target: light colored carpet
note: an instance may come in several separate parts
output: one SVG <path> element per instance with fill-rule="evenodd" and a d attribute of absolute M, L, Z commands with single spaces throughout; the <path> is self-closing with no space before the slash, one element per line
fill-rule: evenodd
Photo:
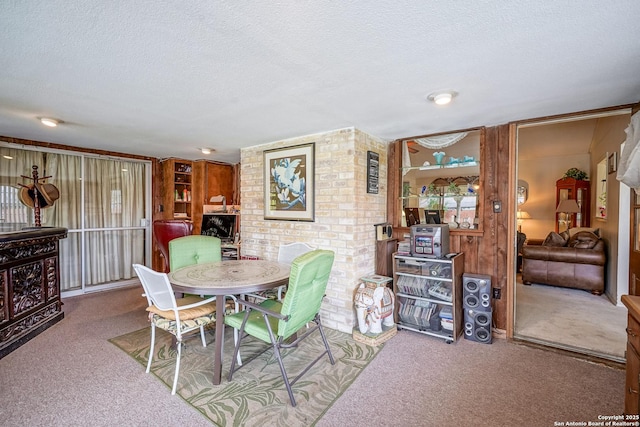
<path fill-rule="evenodd" d="M 559 347 L 624 362 L 627 337 L 626 333 L 627 311 L 625 307 L 619 307 L 611 303 L 605 295 L 596 296 L 588 292 L 580 290 L 537 284 L 527 286 L 518 281 L 516 289 L 515 324 L 515 335 L 524 339 L 531 338 L 537 341 L 555 343 Z"/>
<path fill-rule="evenodd" d="M 194 335 L 187 340 L 183 350 L 177 389 L 176 393 L 218 426 L 234 425 L 243 427 L 272 425 L 293 426 L 312 426 L 319 418 L 350 385 L 375 356 L 382 347 L 371 347 L 352 340 L 351 335 L 325 328 L 325 332 L 336 363 L 332 366 L 327 355 L 321 359 L 300 379 L 292 386 L 297 407 L 292 406 L 276 360 L 271 349 L 262 352 L 267 346 L 261 341 L 248 337 L 242 340 L 241 354 L 244 361 L 252 360 L 235 373 L 231 382 L 227 380 L 230 363 L 224 364 L 222 383 L 218 386 L 212 385 L 214 331 L 206 331 L 208 347 L 202 347 L 199 335 Z M 298 344 L 297 348 L 283 350 L 282 355 L 289 378 L 293 378 L 324 350 L 319 331 L 314 333 Z M 176 350 L 172 345 L 172 336 L 164 331 L 157 331 L 155 347 L 151 370 L 170 390 L 175 370 Z M 146 367 L 149 354 L 150 328 L 146 328 L 109 340 Z M 232 328 L 226 328 L 224 351 L 224 360 L 230 361 L 234 350 Z"/>
<path fill-rule="evenodd" d="M 555 422 L 580 421 L 598 421 L 598 415 L 621 414 L 623 410 L 625 371 L 556 353 L 514 344 L 498 338 L 490 346 L 461 339 L 450 345 L 441 340 L 409 331 L 401 331 L 390 339 L 350 386 L 321 417 L 315 427 L 359 427 L 492 426 L 553 426 Z M 145 374 L 143 366 L 107 340 L 148 326 L 142 289 L 137 287 L 64 299 L 65 319 L 0 360 L 0 425 L 23 427 L 79 426 L 108 427 L 178 426 L 203 427 L 212 425 L 209 420 L 178 396 L 171 396 L 169 388 L 152 375 Z M 226 425 L 234 425 L 230 418 Z"/>

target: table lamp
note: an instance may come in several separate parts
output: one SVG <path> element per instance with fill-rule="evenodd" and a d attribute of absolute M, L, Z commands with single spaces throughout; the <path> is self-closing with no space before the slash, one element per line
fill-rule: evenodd
<path fill-rule="evenodd" d="M 567 225 L 567 229 L 571 228 L 570 227 L 571 221 L 571 216 L 572 214 L 581 212 L 580 208 L 575 199 L 564 199 L 566 200 L 561 200 L 557 207 L 556 212 L 559 213 L 564 213 L 566 216 L 564 221 Z"/>
<path fill-rule="evenodd" d="M 521 229 L 523 220 L 532 218 L 531 217 L 530 214 L 526 213 L 528 212 L 518 210 L 517 213 L 517 218 L 518 232 L 521 232 Z"/>

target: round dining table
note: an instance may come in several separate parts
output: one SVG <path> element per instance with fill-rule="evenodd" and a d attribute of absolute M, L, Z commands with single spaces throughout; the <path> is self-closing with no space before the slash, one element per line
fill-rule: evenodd
<path fill-rule="evenodd" d="M 215 356 L 214 361 L 214 373 L 213 384 L 217 385 L 221 383 L 222 365 L 222 355 L 224 331 L 225 296 L 247 294 L 271 289 L 288 283 L 290 272 L 290 266 L 276 261 L 260 260 L 227 260 L 216 262 L 190 265 L 176 270 L 168 274 L 173 290 L 179 293 L 189 293 L 216 296 Z"/>

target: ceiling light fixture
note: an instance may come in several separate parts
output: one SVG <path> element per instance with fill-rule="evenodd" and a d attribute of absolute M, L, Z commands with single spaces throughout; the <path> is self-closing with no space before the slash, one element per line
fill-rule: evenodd
<path fill-rule="evenodd" d="M 50 118 L 42 117 L 43 118 L 39 118 L 40 122 L 44 125 L 50 127 L 55 127 L 61 122 L 58 120 Z"/>
<path fill-rule="evenodd" d="M 203 153 L 202 154 L 208 155 L 211 154 L 212 150 L 213 149 L 207 148 L 202 148 L 199 150 Z"/>
<path fill-rule="evenodd" d="M 457 96 L 457 92 L 451 91 L 439 91 L 441 92 L 436 92 L 429 94 L 427 98 L 431 101 L 438 105 L 445 105 L 450 103 L 455 96 Z"/>

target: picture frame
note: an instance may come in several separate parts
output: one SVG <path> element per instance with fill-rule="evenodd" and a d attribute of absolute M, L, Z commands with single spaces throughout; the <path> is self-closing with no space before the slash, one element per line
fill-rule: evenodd
<path fill-rule="evenodd" d="M 420 217 L 418 208 L 404 208 L 406 221 L 406 227 L 410 227 L 414 225 L 420 224 Z"/>
<path fill-rule="evenodd" d="M 608 174 L 616 173 L 617 169 L 617 152 L 615 151 L 608 155 L 608 160 L 607 164 L 608 168 Z"/>
<path fill-rule="evenodd" d="M 425 223 L 428 224 L 441 224 L 441 220 L 440 213 L 438 210 L 426 210 L 424 211 L 425 215 Z"/>
<path fill-rule="evenodd" d="M 371 151 L 367 151 L 367 193 L 372 194 L 378 194 L 379 184 L 379 154 L 375 152 Z"/>
<path fill-rule="evenodd" d="M 300 145 L 273 149 L 264 151 L 264 220 L 314 221 L 315 185 L 315 142 Z"/>

